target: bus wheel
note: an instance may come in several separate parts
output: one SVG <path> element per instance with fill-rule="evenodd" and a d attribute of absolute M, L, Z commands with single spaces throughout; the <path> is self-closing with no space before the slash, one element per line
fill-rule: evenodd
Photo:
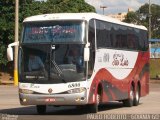
<path fill-rule="evenodd" d="M 134 91 L 133 86 L 131 86 L 129 96 L 129 98 L 123 101 L 124 106 L 127 107 L 132 107 L 133 105 L 134 95 Z"/>
<path fill-rule="evenodd" d="M 137 88 L 135 92 L 135 97 L 134 98 L 133 105 L 135 106 L 139 105 L 140 95 L 140 89 L 138 85 Z"/>
<path fill-rule="evenodd" d="M 40 114 L 45 114 L 46 112 L 46 105 L 38 105 L 36 106 L 37 110 L 37 113 Z"/>
<path fill-rule="evenodd" d="M 96 98 L 96 103 L 91 105 L 90 104 L 90 109 L 91 113 L 97 113 L 98 111 L 98 105 L 99 107 L 101 97 L 99 93 L 97 93 Z"/>

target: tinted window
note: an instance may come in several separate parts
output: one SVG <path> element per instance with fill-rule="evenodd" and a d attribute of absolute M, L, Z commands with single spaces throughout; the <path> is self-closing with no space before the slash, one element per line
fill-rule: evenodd
<path fill-rule="evenodd" d="M 127 27 L 122 26 L 114 24 L 113 23 L 113 27 L 112 31 L 113 29 L 112 33 L 115 37 L 114 38 L 114 47 L 119 48 L 127 48 L 127 36 L 126 31 L 127 33 Z"/>
<path fill-rule="evenodd" d="M 140 41 L 142 42 L 139 43 L 141 47 L 141 50 L 144 51 L 148 50 L 149 46 L 148 39 L 147 35 L 148 36 L 146 31 L 140 31 Z"/>
<path fill-rule="evenodd" d="M 96 21 L 96 26 L 97 40 L 97 47 L 100 48 L 111 47 L 111 41 L 110 36 L 111 24 L 101 21 L 96 20 L 98 21 Z"/>
<path fill-rule="evenodd" d="M 96 28 L 97 36 L 96 34 L 97 40 L 97 47 L 100 48 L 104 48 L 108 47 L 120 49 L 136 50 L 140 50 L 144 51 L 148 49 L 148 47 L 147 32 L 144 30 L 142 30 L 125 26 L 120 25 L 112 23 L 96 20 Z"/>

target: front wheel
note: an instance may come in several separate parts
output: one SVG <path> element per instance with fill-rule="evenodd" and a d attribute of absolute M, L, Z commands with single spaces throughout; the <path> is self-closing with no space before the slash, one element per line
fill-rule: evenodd
<path fill-rule="evenodd" d="M 124 106 L 127 107 L 132 107 L 133 105 L 134 95 L 134 91 L 133 86 L 131 86 L 129 94 L 129 98 L 123 101 Z"/>
<path fill-rule="evenodd" d="M 90 109 L 91 113 L 97 113 L 98 111 L 98 105 L 99 107 L 101 97 L 99 93 L 97 93 L 96 98 L 96 103 L 91 105 L 90 104 Z"/>
<path fill-rule="evenodd" d="M 36 106 L 37 110 L 37 113 L 40 114 L 45 114 L 46 112 L 46 105 L 38 105 Z"/>

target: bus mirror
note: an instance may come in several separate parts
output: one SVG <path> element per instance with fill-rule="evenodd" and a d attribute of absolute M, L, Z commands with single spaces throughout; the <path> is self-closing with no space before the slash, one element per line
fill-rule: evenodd
<path fill-rule="evenodd" d="M 9 43 L 7 50 L 7 57 L 8 61 L 13 61 L 13 48 L 12 47 L 20 45 L 19 44 L 19 42 L 15 42 L 10 44 Z"/>
<path fill-rule="evenodd" d="M 8 47 L 7 50 L 7 57 L 8 61 L 13 61 L 13 48 L 12 47 Z"/>
<path fill-rule="evenodd" d="M 84 61 L 87 61 L 85 62 L 89 61 L 90 53 L 90 51 L 88 47 L 85 47 L 84 50 Z"/>

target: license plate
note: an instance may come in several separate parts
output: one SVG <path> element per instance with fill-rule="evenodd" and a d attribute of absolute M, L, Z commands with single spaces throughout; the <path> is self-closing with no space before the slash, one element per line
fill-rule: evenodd
<path fill-rule="evenodd" d="M 45 101 L 48 102 L 55 102 L 55 98 L 46 98 Z"/>

